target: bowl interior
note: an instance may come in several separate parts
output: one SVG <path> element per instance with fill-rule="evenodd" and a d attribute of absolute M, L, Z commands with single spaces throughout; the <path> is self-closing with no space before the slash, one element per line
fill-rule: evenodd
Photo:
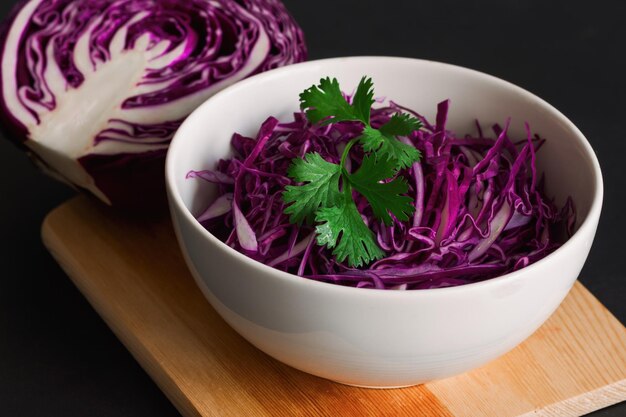
<path fill-rule="evenodd" d="M 337 77 L 344 91 L 353 91 L 362 76 L 367 75 L 373 78 L 376 96 L 393 100 L 422 114 L 434 121 L 437 103 L 446 99 L 451 99 L 447 128 L 459 133 L 476 133 L 475 120 L 479 120 L 486 133 L 494 123 L 504 124 L 511 117 L 510 138 L 521 139 L 526 137 L 524 123 L 528 122 L 533 133 L 538 133 L 548 140 L 537 156 L 539 172 L 546 173 L 546 192 L 561 205 L 568 196 L 572 196 L 577 210 L 577 226 L 586 218 L 598 193 L 597 187 L 599 170 L 592 150 L 578 129 L 560 113 L 542 100 L 520 88 L 501 80 L 475 71 L 440 63 L 412 59 L 375 57 L 358 57 L 315 61 L 283 68 L 248 79 L 227 89 L 210 99 L 192 114 L 180 129 L 171 145 L 168 157 L 167 176 L 171 191 L 181 197 L 183 203 L 193 215 L 197 215 L 213 198 L 213 187 L 203 181 L 184 179 L 189 170 L 213 169 L 217 161 L 231 155 L 230 140 L 234 132 L 254 137 L 263 121 L 270 115 L 282 121 L 290 120 L 292 113 L 298 110 L 298 94 L 325 76 Z"/>

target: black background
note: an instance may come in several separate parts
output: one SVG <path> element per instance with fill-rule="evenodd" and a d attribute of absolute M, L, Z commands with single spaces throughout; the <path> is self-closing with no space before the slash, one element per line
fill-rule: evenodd
<path fill-rule="evenodd" d="M 604 209 L 593 249 L 580 279 L 622 322 L 626 321 L 626 284 L 624 242 L 626 234 L 625 210 L 626 108 L 624 104 L 626 69 L 626 1 L 593 1 L 499 0 L 484 1 L 460 0 L 407 1 L 287 0 L 286 4 L 307 34 L 311 59 L 349 55 L 393 55 L 423 58 L 453 63 L 490 73 L 528 89 L 557 107 L 583 131 L 598 154 L 605 181 Z M 37 172 L 22 153 L 2 139 L 0 146 L 0 416 L 178 416 L 177 412 L 75 288 L 42 246 L 39 231 L 44 215 L 75 193 Z M 626 403 L 593 414 L 599 416 L 626 416 Z M 1 0 L 0 13 L 4 16 L 15 0 Z"/>

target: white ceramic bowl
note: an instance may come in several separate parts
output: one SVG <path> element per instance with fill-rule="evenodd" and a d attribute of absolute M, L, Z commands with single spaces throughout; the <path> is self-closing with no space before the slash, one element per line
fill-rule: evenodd
<path fill-rule="evenodd" d="M 502 355 L 531 335 L 555 310 L 573 285 L 590 250 L 600 215 L 603 191 L 600 168 L 593 151 L 582 133 L 555 108 L 529 92 L 492 76 L 452 65 L 414 59 L 383 57 L 354 57 L 314 61 L 278 69 L 247 79 L 217 94 L 195 111 L 180 128 L 169 149 L 166 174 L 171 211 L 180 245 L 195 279 L 214 308 L 238 333 L 267 354 L 302 371 L 347 384 L 372 387 L 406 386 L 454 375 L 482 365 Z M 479 283 L 450 288 L 409 291 L 393 291 L 348 288 L 301 278 L 258 263 L 231 249 L 205 230 L 194 218 L 213 196 L 212 186 L 184 178 L 190 169 L 213 168 L 216 161 L 229 155 L 231 134 L 237 132 L 254 137 L 262 121 L 271 115 L 287 121 L 298 108 L 298 94 L 324 76 L 336 76 L 346 92 L 355 88 L 362 74 L 373 77 L 377 96 L 386 96 L 433 119 L 438 101 L 452 99 L 447 127 L 458 132 L 473 132 L 475 118 L 487 126 L 512 116 L 512 137 L 524 137 L 523 121 L 549 140 L 538 155 L 539 169 L 547 173 L 547 191 L 561 203 L 570 194 L 578 210 L 578 230 L 568 242 L 546 258 L 520 271 Z"/>

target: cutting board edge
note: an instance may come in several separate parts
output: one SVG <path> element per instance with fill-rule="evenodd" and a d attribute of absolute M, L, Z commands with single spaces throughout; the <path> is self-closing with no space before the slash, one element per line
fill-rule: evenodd
<path fill-rule="evenodd" d="M 540 409 L 531 411 L 517 417 L 575 417 L 585 415 L 626 401 L 626 378 L 592 391 L 587 392 L 571 398 L 565 399 L 558 403 L 554 403 Z"/>

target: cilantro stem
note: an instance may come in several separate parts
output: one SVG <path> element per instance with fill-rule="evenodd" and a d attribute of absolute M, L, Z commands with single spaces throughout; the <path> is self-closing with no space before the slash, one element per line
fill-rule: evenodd
<path fill-rule="evenodd" d="M 360 138 L 361 137 L 356 137 L 349 141 L 345 148 L 344 149 L 341 158 L 340 167 L 342 174 L 348 175 L 346 174 L 348 174 L 346 170 L 345 169 L 345 162 L 349 153 L 349 152 L 354 145 Z"/>
<path fill-rule="evenodd" d="M 352 199 L 352 188 L 350 182 L 348 178 L 349 174 L 345 168 L 345 162 L 348 156 L 351 149 L 354 145 L 361 137 L 356 137 L 349 141 L 343 151 L 340 163 L 340 169 L 342 180 L 343 192 L 347 199 Z"/>

